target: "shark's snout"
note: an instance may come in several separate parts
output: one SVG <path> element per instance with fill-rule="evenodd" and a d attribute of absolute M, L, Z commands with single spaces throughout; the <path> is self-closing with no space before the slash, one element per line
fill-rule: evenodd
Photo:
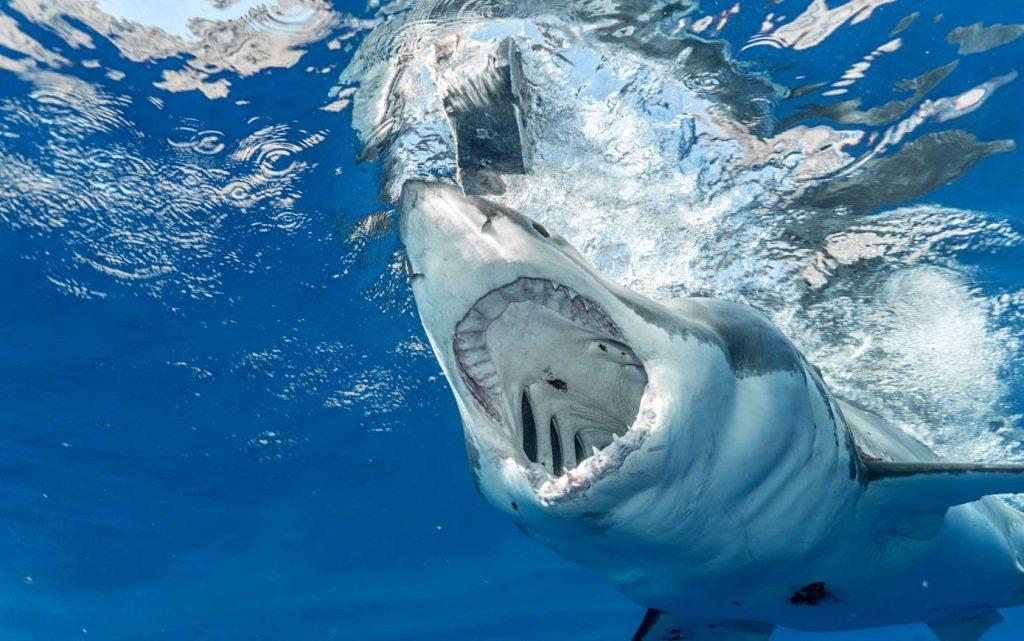
<path fill-rule="evenodd" d="M 466 197 L 456 187 L 443 183 L 417 180 L 406 182 L 403 186 L 399 202 L 401 214 L 399 225 L 400 235 L 404 244 L 423 245 L 438 240 L 465 241 L 477 235 L 489 218 L 476 208 L 465 206 Z"/>
<path fill-rule="evenodd" d="M 489 216 L 471 203 L 458 188 L 440 182 L 410 181 L 403 186 L 400 201 L 399 234 L 406 251 L 406 268 L 411 279 L 428 277 L 447 291 L 446 296 L 459 292 L 471 292 L 473 287 L 466 270 L 505 258 L 501 242 L 488 230 Z"/>

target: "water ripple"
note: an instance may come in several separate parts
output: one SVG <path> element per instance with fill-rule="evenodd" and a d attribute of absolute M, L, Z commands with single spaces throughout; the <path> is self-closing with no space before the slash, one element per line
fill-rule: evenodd
<path fill-rule="evenodd" d="M 124 114 L 133 102 L 67 75 L 29 70 L 23 77 L 34 85 L 25 97 L 10 96 L 0 99 L 0 122 L 22 133 L 18 138 L 0 138 L 0 217 L 10 228 L 31 236 L 60 238 L 59 244 L 37 257 L 52 266 L 51 282 L 74 296 L 105 297 L 115 289 L 125 287 L 171 300 L 175 294 L 204 298 L 217 295 L 224 269 L 249 268 L 253 259 L 233 250 L 237 239 L 229 242 L 223 228 L 233 229 L 244 212 L 245 229 L 291 233 L 308 224 L 308 215 L 294 208 L 301 195 L 298 181 L 309 165 L 301 153 L 325 141 L 325 132 L 306 132 L 283 125 L 255 124 L 255 130 L 236 141 L 191 119 L 182 120 L 165 139 L 167 153 L 155 155 L 143 151 L 150 138 L 136 130 Z M 121 130 L 132 134 L 118 143 L 101 137 Z"/>
<path fill-rule="evenodd" d="M 124 58 L 136 63 L 180 58 L 185 64 L 162 70 L 162 78 L 153 85 L 172 92 L 197 90 L 212 99 L 227 97 L 233 84 L 223 73 L 245 78 L 267 69 L 292 67 L 302 58 L 306 46 L 330 36 L 339 25 L 354 34 L 367 26 L 358 21 L 345 20 L 324 0 L 279 0 L 257 5 L 241 16 L 234 16 L 228 6 L 220 7 L 221 12 L 210 17 L 195 16 L 178 24 L 167 19 L 181 15 L 172 11 L 144 12 L 134 7 L 65 0 L 12 0 L 10 8 L 40 27 L 56 34 L 74 49 L 95 49 L 94 33 L 109 40 Z M 66 64 L 66 59 L 56 53 L 47 51 L 17 28 L 12 20 L 0 13 L 0 44 L 17 51 L 25 52 L 39 62 L 55 68 Z M 115 75 L 123 72 L 111 70 Z"/>

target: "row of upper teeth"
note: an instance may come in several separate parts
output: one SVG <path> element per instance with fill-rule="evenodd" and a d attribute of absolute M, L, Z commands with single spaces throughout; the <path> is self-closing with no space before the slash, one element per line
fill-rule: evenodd
<path fill-rule="evenodd" d="M 615 338 L 621 338 L 620 331 L 599 306 L 568 288 L 540 278 L 521 277 L 515 281 L 492 291 L 477 301 L 456 326 L 453 347 L 461 377 L 472 395 L 496 422 L 503 422 L 496 402 L 501 394 L 501 380 L 487 349 L 486 332 L 492 322 L 504 313 L 510 304 L 528 302 L 542 306 L 581 326 Z"/>

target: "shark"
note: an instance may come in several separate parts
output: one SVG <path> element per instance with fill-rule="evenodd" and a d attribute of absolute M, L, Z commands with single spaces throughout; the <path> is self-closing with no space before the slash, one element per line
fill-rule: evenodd
<path fill-rule="evenodd" d="M 923 621 L 941 641 L 976 641 L 1001 619 L 999 609 L 1024 603 L 1024 517 L 995 494 L 1024 493 L 1024 465 L 948 461 L 882 418 L 831 393 L 820 372 L 764 313 L 740 303 L 701 297 L 655 302 L 602 276 L 560 235 L 518 212 L 444 182 L 410 180 L 401 187 L 398 225 L 411 287 L 423 327 L 457 404 L 473 478 L 481 494 L 525 533 L 571 561 L 591 568 L 647 610 L 633 641 L 765 641 L 777 627 L 829 632 Z"/>

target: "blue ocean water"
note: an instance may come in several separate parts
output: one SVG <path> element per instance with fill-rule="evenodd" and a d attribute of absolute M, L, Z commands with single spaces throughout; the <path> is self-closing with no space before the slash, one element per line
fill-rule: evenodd
<path fill-rule="evenodd" d="M 401 269 L 401 247 L 390 225 L 394 207 L 380 192 L 387 163 L 355 161 L 363 146 L 352 126 L 351 96 L 338 79 L 372 29 L 406 9 L 340 2 L 165 2 L 8 0 L 0 8 L 0 433 L 4 473 L 0 493 L 0 638 L 16 640 L 119 639 L 579 639 L 627 639 L 645 611 L 594 576 L 531 541 L 479 497 L 472 484 L 454 402 L 425 340 Z M 743 48 L 769 14 L 796 18 L 808 0 L 768 4 L 704 3 L 706 16 L 733 16 L 714 38 L 730 41 L 737 56 L 789 88 L 835 78 L 883 42 L 904 16 L 921 13 L 902 33 L 898 64 L 876 64 L 855 83 L 862 109 L 893 99 L 892 84 L 958 58 L 958 68 L 931 97 L 954 96 L 1021 67 L 1024 37 L 988 50 L 960 55 L 946 35 L 960 25 L 1024 22 L 1018 3 L 875 2 L 871 18 L 843 26 L 813 48 Z M 1003 460 L 1022 459 L 1020 348 L 1024 319 L 1016 307 L 1024 276 L 1021 245 L 1013 235 L 1024 231 L 1024 156 L 1017 149 L 983 159 L 961 179 L 875 210 L 925 204 L 984 213 L 989 223 L 950 235 L 929 261 L 943 266 L 954 257 L 982 314 L 986 344 L 971 352 L 983 364 L 997 357 L 998 396 L 993 403 L 1005 422 L 946 426 L 935 442 L 961 452 L 982 435 L 998 435 L 987 455 Z M 1024 101 L 1024 80 L 1008 81 L 954 123 L 981 140 L 1024 140 L 1018 105 Z M 931 639 L 924 625 L 819 635 L 780 630 L 773 639 Z M 1023 638 L 1024 613 L 1010 610 L 986 640 Z M 782 101 L 774 111 L 779 122 L 797 112 L 800 102 Z M 978 396 L 980 390 L 951 384 L 939 393 Z M 990 242 L 970 242 L 999 224 L 1002 235 Z M 927 122 L 915 135 L 941 128 Z"/>

